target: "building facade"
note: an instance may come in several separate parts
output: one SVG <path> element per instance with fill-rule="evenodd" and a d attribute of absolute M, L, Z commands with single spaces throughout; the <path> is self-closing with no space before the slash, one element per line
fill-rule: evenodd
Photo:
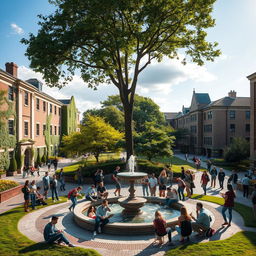
<path fill-rule="evenodd" d="M 20 162 L 20 170 L 24 165 L 28 166 L 33 165 L 36 160 L 44 156 L 54 156 L 58 154 L 58 150 L 62 133 L 62 119 L 63 121 L 62 110 L 65 105 L 60 101 L 42 92 L 42 83 L 36 79 L 30 79 L 26 81 L 23 81 L 17 78 L 18 66 L 14 63 L 6 63 L 6 71 L 0 70 L 0 91 L 3 91 L 5 96 L 5 102 L 0 107 L 0 113 L 8 108 L 14 112 L 5 119 L 7 120 L 2 120 L 2 127 L 6 127 L 8 131 L 7 136 L 16 142 L 9 145 L 4 145 L 0 143 L 0 159 L 8 157 L 9 159 L 15 156 Z M 4 168 L 5 163 L 2 161 L 0 164 L 0 168 Z M 77 116 L 77 110 L 71 110 L 76 112 L 71 114 Z M 72 103 L 74 104 L 74 99 L 72 96 Z M 2 135 L 4 134 L 0 134 L 0 140 Z M 74 123 L 73 126 L 78 125 Z M 9 152 L 7 157 L 7 152 Z"/>
<path fill-rule="evenodd" d="M 235 91 L 230 91 L 227 96 L 212 102 L 208 94 L 206 93 L 196 93 L 194 90 L 190 108 L 184 108 L 173 120 L 175 129 L 183 130 L 184 134 L 181 139 L 177 141 L 177 146 L 182 152 L 194 154 L 202 154 L 211 157 L 221 157 L 226 147 L 230 145 L 234 137 L 242 137 L 249 141 L 250 141 L 250 112 L 251 114 L 250 105 L 250 97 L 237 97 Z"/>

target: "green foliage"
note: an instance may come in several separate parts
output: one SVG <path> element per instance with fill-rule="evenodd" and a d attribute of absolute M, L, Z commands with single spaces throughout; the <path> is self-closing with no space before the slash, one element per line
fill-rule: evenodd
<path fill-rule="evenodd" d="M 212 164 L 225 169 L 230 170 L 247 171 L 251 166 L 251 161 L 248 159 L 240 161 L 239 163 L 235 162 L 227 162 L 223 159 L 211 159 Z"/>
<path fill-rule="evenodd" d="M 86 126 L 81 126 L 81 132 L 77 132 L 72 134 L 68 136 L 63 137 L 63 144 L 64 146 L 62 150 L 67 153 L 79 153 L 77 154 L 92 153 L 95 157 L 98 162 L 99 155 L 104 152 L 117 150 L 116 146 L 117 142 L 121 140 L 123 136 L 123 134 L 116 130 L 109 124 L 105 122 L 102 118 L 94 116 L 90 116 L 88 115 L 87 119 Z"/>
<path fill-rule="evenodd" d="M 17 164 L 15 156 L 15 152 L 13 152 L 13 155 L 10 161 L 9 171 L 13 172 L 17 171 Z"/>
<path fill-rule="evenodd" d="M 148 160 L 150 160 L 154 157 L 160 156 L 163 157 L 171 157 L 173 153 L 172 151 L 172 147 L 174 143 L 174 136 L 169 136 L 169 133 L 168 128 L 164 127 L 164 126 L 157 128 L 150 124 L 148 124 L 145 131 L 138 135 L 138 136 L 135 141 L 135 148 L 137 153 L 143 155 L 147 156 Z"/>
<path fill-rule="evenodd" d="M 45 152 L 42 157 L 41 162 L 45 164 L 47 160 L 47 157 Z"/>
<path fill-rule="evenodd" d="M 20 146 L 18 146 L 15 152 L 15 156 L 17 164 L 17 169 L 21 169 L 22 165 L 23 161 L 24 163 L 24 158 L 22 162 L 21 150 Z"/>
<path fill-rule="evenodd" d="M 250 154 L 250 145 L 248 141 L 247 141 L 243 138 L 238 137 L 234 137 L 230 147 L 227 148 L 224 153 L 224 157 L 225 161 L 230 162 L 239 162 L 248 158 Z"/>
<path fill-rule="evenodd" d="M 0 180 L 0 192 L 2 192 L 12 188 L 16 187 L 20 185 L 18 182 L 9 180 Z"/>
<path fill-rule="evenodd" d="M 37 154 L 36 165 L 42 166 L 40 165 L 42 164 L 40 154 Z"/>

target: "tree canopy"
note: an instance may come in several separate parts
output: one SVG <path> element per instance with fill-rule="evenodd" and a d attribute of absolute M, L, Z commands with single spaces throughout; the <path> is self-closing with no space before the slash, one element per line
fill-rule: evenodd
<path fill-rule="evenodd" d="M 206 40 L 206 29 L 213 27 L 215 22 L 211 15 L 215 0 L 110 0 L 106 1 L 98 0 L 50 0 L 56 7 L 56 11 L 48 16 L 40 16 L 39 29 L 37 35 L 30 34 L 29 39 L 23 39 L 22 42 L 28 45 L 26 53 L 30 61 L 30 65 L 34 70 L 42 73 L 47 85 L 61 87 L 71 80 L 76 71 L 79 70 L 81 77 L 90 87 L 95 88 L 101 83 L 105 82 L 114 84 L 118 88 L 121 101 L 124 109 L 126 146 L 128 158 L 133 152 L 132 126 L 134 97 L 139 74 L 154 60 L 161 61 L 164 55 L 170 58 L 177 58 L 179 49 L 187 56 L 181 61 L 186 64 L 186 57 L 198 64 L 203 66 L 204 60 L 213 61 L 220 53 L 215 42 L 211 43 Z"/>

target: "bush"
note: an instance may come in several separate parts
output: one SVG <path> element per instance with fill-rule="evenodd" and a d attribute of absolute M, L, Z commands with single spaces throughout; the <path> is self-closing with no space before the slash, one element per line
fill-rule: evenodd
<path fill-rule="evenodd" d="M 16 187 L 20 184 L 14 181 L 6 180 L 0 180 L 0 192 L 1 192 L 5 191 L 14 187 Z"/>
<path fill-rule="evenodd" d="M 41 162 L 45 164 L 46 162 L 46 154 L 44 153 L 42 157 Z"/>
<path fill-rule="evenodd" d="M 17 171 L 17 164 L 14 152 L 13 155 L 13 156 L 10 161 L 9 171 L 13 172 Z"/>

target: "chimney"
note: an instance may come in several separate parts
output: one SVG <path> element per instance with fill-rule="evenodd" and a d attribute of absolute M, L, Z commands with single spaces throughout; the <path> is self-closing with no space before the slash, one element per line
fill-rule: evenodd
<path fill-rule="evenodd" d="M 232 90 L 228 93 L 228 96 L 232 98 L 236 98 L 236 91 Z"/>
<path fill-rule="evenodd" d="M 6 72 L 17 78 L 17 75 L 18 67 L 15 63 L 11 62 L 9 62 L 5 64 L 6 68 Z"/>

